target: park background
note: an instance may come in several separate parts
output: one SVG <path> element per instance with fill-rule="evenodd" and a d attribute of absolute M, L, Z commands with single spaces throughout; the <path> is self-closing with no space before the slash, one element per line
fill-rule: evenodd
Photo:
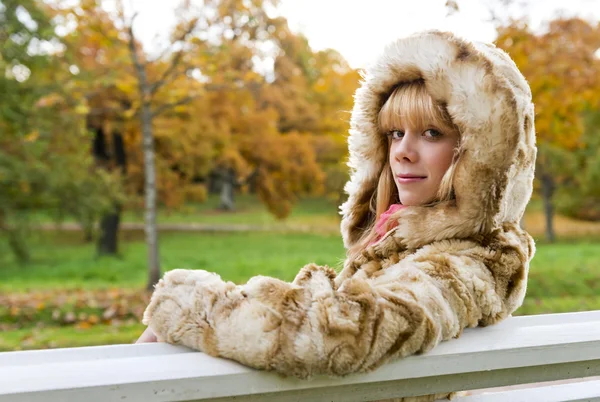
<path fill-rule="evenodd" d="M 205 269 L 240 284 L 257 273 L 289 280 L 309 261 L 339 269 L 344 256 L 337 208 L 344 199 L 343 186 L 348 177 L 346 139 L 353 94 L 359 83 L 361 70 L 389 40 L 426 28 L 448 29 L 474 40 L 493 41 L 511 55 L 532 86 L 539 149 L 534 194 L 522 223 L 537 241 L 537 253 L 532 262 L 527 296 L 517 315 L 600 309 L 600 4 L 596 1 L 572 1 L 561 10 L 555 1 L 460 1 L 216 0 L 171 2 L 122 0 L 0 0 L 0 307 L 0 351 L 133 342 L 143 330 L 140 320 L 153 284 L 165 271 L 176 268 Z"/>

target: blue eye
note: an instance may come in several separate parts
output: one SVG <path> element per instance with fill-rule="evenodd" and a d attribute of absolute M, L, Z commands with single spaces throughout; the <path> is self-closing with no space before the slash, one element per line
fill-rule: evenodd
<path fill-rule="evenodd" d="M 444 135 L 439 131 L 434 129 L 429 129 L 424 132 L 424 133 L 427 138 L 434 139 L 440 138 Z"/>
<path fill-rule="evenodd" d="M 400 130 L 392 130 L 388 132 L 388 136 L 391 137 L 392 140 L 400 139 L 404 136 L 404 132 Z"/>

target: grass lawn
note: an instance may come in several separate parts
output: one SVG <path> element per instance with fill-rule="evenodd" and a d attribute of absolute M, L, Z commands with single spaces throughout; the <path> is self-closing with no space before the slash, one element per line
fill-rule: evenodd
<path fill-rule="evenodd" d="M 244 233 L 188 233 L 166 232 L 160 235 L 160 251 L 163 271 L 179 268 L 202 269 L 219 273 L 223 278 L 237 283 L 245 281 L 253 275 L 260 274 L 291 280 L 300 268 L 310 262 L 337 268 L 345 254 L 340 235 L 284 234 L 258 232 Z M 96 258 L 95 245 L 82 243 L 80 232 L 66 232 L 39 233 L 33 247 L 35 260 L 26 266 L 17 265 L 7 250 L 0 250 L 0 292 L 23 292 L 46 289 L 72 289 L 76 288 L 93 289 L 112 287 L 126 287 L 143 288 L 146 280 L 146 249 L 142 232 L 124 232 L 122 239 L 121 257 L 115 258 Z"/>
<path fill-rule="evenodd" d="M 600 240 L 592 239 L 588 241 L 566 242 L 551 244 L 538 244 L 536 254 L 531 263 L 529 277 L 527 295 L 523 306 L 518 310 L 517 314 L 535 314 L 561 312 L 596 310 L 600 309 Z"/>

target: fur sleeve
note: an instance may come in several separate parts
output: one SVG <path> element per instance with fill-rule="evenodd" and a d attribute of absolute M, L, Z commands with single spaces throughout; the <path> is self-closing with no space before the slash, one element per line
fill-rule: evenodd
<path fill-rule="evenodd" d="M 266 277 L 253 277 L 245 286 L 222 281 L 217 275 L 201 271 L 176 270 L 167 273 L 158 285 L 144 316 L 144 322 L 154 330 L 159 340 L 188 346 L 212 355 L 233 359 L 249 366 L 304 378 L 317 374 L 341 375 L 372 370 L 388 360 L 429 350 L 442 340 L 458 336 L 465 327 L 491 324 L 507 316 L 520 305 L 524 296 L 528 265 L 533 243 L 517 234 L 503 232 L 496 236 L 497 242 L 484 247 L 475 242 L 454 240 L 438 242 L 423 248 L 398 263 L 369 275 L 359 272 L 345 280 L 336 288 L 334 270 L 312 264 L 303 268 L 292 283 Z"/>

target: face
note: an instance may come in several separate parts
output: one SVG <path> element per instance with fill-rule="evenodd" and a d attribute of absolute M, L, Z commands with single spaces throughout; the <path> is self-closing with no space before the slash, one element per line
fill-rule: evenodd
<path fill-rule="evenodd" d="M 458 144 L 459 136 L 457 132 L 443 132 L 437 129 L 431 128 L 420 129 L 408 127 L 388 132 L 391 142 L 389 157 L 389 162 L 398 192 L 400 201 L 403 205 L 412 206 L 427 204 L 435 199 L 442 179 L 452 162 L 454 151 Z"/>

